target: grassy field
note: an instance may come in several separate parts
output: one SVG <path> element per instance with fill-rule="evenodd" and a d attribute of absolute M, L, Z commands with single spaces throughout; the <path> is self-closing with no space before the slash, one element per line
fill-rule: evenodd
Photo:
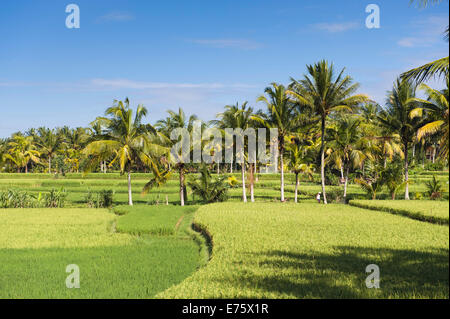
<path fill-rule="evenodd" d="M 2 174 L 0 176 L 0 192 L 11 188 L 23 190 L 35 194 L 48 192 L 52 189 L 59 189 L 63 188 L 68 192 L 66 207 L 86 207 L 85 197 L 88 191 L 97 192 L 104 190 L 114 190 L 114 205 L 127 204 L 127 182 L 125 176 L 121 176 L 117 173 L 109 173 L 105 174 L 97 173 L 85 175 L 75 173 L 57 177 L 47 174 Z M 160 188 L 151 190 L 148 195 L 141 195 L 142 187 L 151 179 L 151 174 L 135 173 L 132 177 L 132 185 L 133 199 L 136 204 L 163 204 L 166 200 L 166 195 L 170 204 L 179 204 L 179 193 L 178 177 L 176 173 L 169 182 Z M 255 201 L 278 201 L 280 197 L 280 187 L 279 174 L 258 174 L 255 186 Z M 434 174 L 445 188 L 444 198 L 448 199 L 449 181 L 448 172 L 422 172 L 411 176 L 412 183 L 410 187 L 411 195 L 413 199 L 416 193 L 424 193 L 426 189 L 425 182 L 430 180 Z M 303 176 L 299 187 L 300 199 L 306 200 L 315 198 L 315 194 L 321 190 L 317 173 L 312 183 Z M 286 174 L 286 197 L 289 202 L 294 200 L 294 174 Z M 365 194 L 358 185 L 350 184 L 348 188 L 348 197 L 355 199 L 366 199 Z M 241 201 L 242 191 L 239 186 L 229 191 L 230 201 Z M 343 192 L 343 186 L 327 186 L 327 190 Z M 199 204 L 194 199 L 188 188 L 188 204 Z M 385 190 L 379 194 L 379 199 L 391 198 Z M 233 174 L 239 182 L 241 175 Z M 399 200 L 404 195 L 400 192 L 397 196 Z"/>
<path fill-rule="evenodd" d="M 6 209 L 0 210 L 0 298 L 150 298 L 193 273 L 203 262 L 198 245 L 187 231 L 190 221 L 182 226 L 177 236 L 144 236 L 138 237 L 127 234 L 114 232 L 115 224 L 122 218 L 102 209 Z M 65 271 L 67 264 L 76 264 L 80 267 L 81 289 L 66 289 L 65 281 L 68 275 Z M 152 228 L 152 215 L 158 213 L 158 209 L 146 207 L 149 218 L 138 217 L 140 221 Z M 180 216 L 189 213 L 178 209 Z M 134 216 L 135 211 L 130 211 L 130 217 Z"/>
<path fill-rule="evenodd" d="M 441 224 L 449 224 L 449 201 L 439 201 L 421 200 L 409 201 L 387 200 L 351 200 L 350 205 L 363 208 L 370 209 L 403 215 L 414 219 L 436 223 Z"/>
<path fill-rule="evenodd" d="M 131 209 L 127 204 L 127 180 L 116 173 L 102 174 L 68 174 L 64 177 L 45 174 L 0 174 L 0 192 L 12 188 L 36 194 L 64 188 L 68 195 L 65 209 L 0 209 L 0 298 L 209 298 L 213 297 L 262 298 L 436 298 L 449 296 L 448 267 L 449 232 L 448 201 L 413 200 L 409 201 L 366 201 L 364 192 L 356 185 L 349 185 L 350 202 L 372 210 L 338 204 L 323 206 L 315 203 L 314 196 L 320 189 L 317 175 L 312 183 L 303 178 L 300 185 L 300 204 L 293 204 L 294 175 L 286 174 L 286 197 L 290 203 L 279 204 L 279 174 L 259 174 L 255 189 L 256 203 L 241 204 L 241 187 L 231 189 L 229 203 L 199 206 L 188 190 L 188 206 L 179 207 L 178 183 L 176 174 L 166 185 L 142 197 L 141 191 L 151 174 L 132 174 L 134 205 Z M 114 205 L 112 210 L 87 208 L 85 197 L 88 190 L 95 192 L 109 189 L 114 190 Z M 412 175 L 411 195 L 426 191 L 425 183 L 435 174 L 444 186 L 448 199 L 448 172 L 422 172 Z M 381 289 L 367 289 L 365 285 L 365 266 L 374 263 L 379 265 L 381 272 Z M 65 266 L 76 263 L 81 269 L 81 289 L 67 289 Z M 190 228 L 194 217 L 198 228 L 211 236 L 211 243 Z M 343 191 L 341 186 L 326 186 L 329 192 Z M 382 192 L 379 198 L 390 198 L 389 194 Z M 446 224 L 437 225 L 422 221 Z"/>
<path fill-rule="evenodd" d="M 223 203 L 204 206 L 196 212 L 195 221 L 211 235 L 214 248 L 210 262 L 180 284 L 156 296 L 166 298 L 449 298 L 449 239 L 449 228 L 389 214 L 380 214 L 375 211 L 340 205 L 294 204 L 263 203 L 249 204 Z M 380 268 L 381 277 L 380 289 L 368 289 L 365 285 L 365 267 L 370 264 L 377 264 Z"/>
<path fill-rule="evenodd" d="M 114 212 L 126 213 L 126 216 L 120 217 L 117 223 L 117 231 L 127 233 L 139 235 L 145 234 L 166 235 L 175 235 L 180 229 L 185 229 L 191 222 L 193 214 L 197 208 L 196 206 L 186 206 L 188 207 L 175 206 L 169 205 L 171 206 L 160 206 L 156 209 L 149 210 L 148 206 L 139 206 L 130 208 L 129 206 L 119 206 L 114 208 Z"/>

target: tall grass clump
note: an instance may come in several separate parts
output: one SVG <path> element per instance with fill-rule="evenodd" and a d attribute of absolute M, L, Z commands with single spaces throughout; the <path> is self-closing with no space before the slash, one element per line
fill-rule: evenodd
<path fill-rule="evenodd" d="M 112 190 L 100 190 L 99 192 L 95 192 L 95 193 L 90 189 L 89 188 L 85 196 L 85 201 L 86 203 L 89 208 L 107 208 L 111 207 L 113 203 L 114 191 Z"/>
<path fill-rule="evenodd" d="M 45 207 L 50 208 L 63 208 L 65 204 L 67 193 L 63 187 L 59 190 L 53 189 L 48 193 L 44 195 L 44 197 Z"/>
<path fill-rule="evenodd" d="M 22 191 L 11 189 L 0 193 L 0 208 L 31 208 L 38 207 L 41 200 L 41 194 L 37 197 L 32 195 L 25 191 Z"/>

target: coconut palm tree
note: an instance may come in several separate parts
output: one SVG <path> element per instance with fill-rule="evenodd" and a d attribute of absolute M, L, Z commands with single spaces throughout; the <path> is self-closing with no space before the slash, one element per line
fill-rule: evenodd
<path fill-rule="evenodd" d="M 40 154 L 33 143 L 33 138 L 30 136 L 24 136 L 20 134 L 14 134 L 11 140 L 8 144 L 9 148 L 8 153 L 5 154 L 5 159 L 9 160 L 14 163 L 17 167 L 18 173 L 23 168 L 25 168 L 25 173 L 28 173 L 28 165 L 31 161 L 35 163 L 39 163 L 39 158 Z"/>
<path fill-rule="evenodd" d="M 166 119 L 160 120 L 156 122 L 155 126 L 161 134 L 160 137 L 165 140 L 164 144 L 168 147 L 173 146 L 176 142 L 169 139 L 171 131 L 177 128 L 183 129 L 187 129 L 188 133 L 192 133 L 194 126 L 194 122 L 198 119 L 196 115 L 191 115 L 188 119 L 182 108 L 179 108 L 177 112 L 170 110 L 166 111 L 169 115 Z M 178 171 L 179 175 L 180 195 L 180 202 L 181 206 L 185 206 L 185 201 L 187 198 L 186 183 L 185 179 L 186 167 L 185 163 L 179 160 L 169 157 L 176 162 L 175 166 Z"/>
<path fill-rule="evenodd" d="M 359 94 L 353 95 L 360 85 L 354 82 L 350 76 L 344 76 L 344 69 L 335 77 L 333 64 L 330 65 L 327 61 L 323 60 L 315 64 L 307 66 L 308 73 L 303 79 L 299 80 L 292 79 L 290 86 L 289 94 L 295 99 L 300 108 L 306 107 L 311 109 L 320 117 L 321 127 L 321 146 L 320 150 L 321 162 L 321 178 L 323 199 L 323 203 L 327 204 L 325 185 L 325 137 L 326 121 L 329 115 L 334 112 L 343 111 L 352 111 L 352 108 L 369 100 L 365 94 Z"/>
<path fill-rule="evenodd" d="M 408 171 L 408 152 L 409 148 L 412 143 L 417 131 L 422 125 L 423 121 L 421 121 L 416 117 L 411 117 L 410 112 L 419 106 L 418 102 L 414 101 L 416 89 L 415 85 L 405 80 L 397 79 L 391 92 L 389 92 L 386 107 L 378 116 L 378 120 L 381 126 L 385 128 L 390 133 L 399 135 L 403 147 L 404 159 L 404 173 L 406 185 L 405 188 L 405 199 L 409 201 L 409 187 L 408 182 L 409 178 Z"/>
<path fill-rule="evenodd" d="M 379 104 L 372 102 L 368 102 L 370 103 L 366 103 L 361 107 L 360 111 L 360 115 L 363 119 L 364 123 L 373 125 L 379 112 L 381 111 L 381 108 Z"/>
<path fill-rule="evenodd" d="M 246 100 L 241 106 L 238 102 L 234 105 L 229 105 L 225 106 L 225 111 L 221 113 L 217 114 L 218 120 L 211 121 L 210 123 L 214 125 L 223 130 L 227 128 L 231 128 L 234 129 L 238 128 L 244 131 L 250 128 L 254 127 L 253 112 L 253 108 L 249 107 Z M 245 154 L 243 155 L 241 166 L 242 198 L 243 202 L 247 202 L 246 188 L 245 175 Z M 253 167 L 254 166 L 250 165 L 250 175 L 249 183 L 251 199 L 252 203 L 254 200 L 254 188 L 253 171 Z M 234 149 L 234 141 L 232 146 Z"/>
<path fill-rule="evenodd" d="M 449 58 L 448 56 L 425 64 L 421 66 L 408 71 L 402 74 L 401 77 L 407 81 L 411 81 L 417 84 L 428 80 L 429 79 L 437 76 L 441 77 L 449 74 Z M 429 3 L 435 4 L 439 4 L 442 0 L 420 0 L 416 1 L 412 0 L 409 3 L 418 2 L 419 7 L 427 7 Z M 449 39 L 449 27 L 448 25 L 444 32 L 444 38 L 448 43 Z"/>
<path fill-rule="evenodd" d="M 238 109 L 234 116 L 236 120 L 235 126 L 231 128 L 239 128 L 243 131 L 253 127 L 253 120 L 252 118 L 253 114 L 253 110 L 251 107 L 247 107 L 248 102 L 246 101 L 239 107 L 237 103 L 236 106 Z M 243 195 L 242 194 L 243 202 L 247 202 L 247 199 L 245 185 L 245 154 L 243 155 L 241 166 L 241 175 L 242 189 Z M 249 185 L 251 194 L 251 201 L 254 202 L 254 196 L 253 192 L 254 192 L 253 186 L 254 186 L 252 165 L 250 167 L 251 175 L 252 175 L 249 181 Z M 245 150 L 245 145 L 244 148 Z"/>
<path fill-rule="evenodd" d="M 64 163 L 70 165 L 72 171 L 78 172 L 80 163 L 82 158 L 82 150 L 89 140 L 91 136 L 89 134 L 90 130 L 85 128 L 79 127 L 74 129 L 64 126 L 60 131 L 63 137 L 64 141 L 61 148 L 60 153 L 62 153 L 64 157 Z M 106 164 L 102 162 L 101 167 L 101 172 L 106 172 Z"/>
<path fill-rule="evenodd" d="M 372 160 L 372 152 L 373 144 L 370 139 L 364 136 L 360 128 L 361 124 L 360 118 L 348 116 L 350 117 L 340 117 L 335 124 L 326 131 L 330 141 L 328 144 L 327 157 L 326 161 L 334 162 L 336 166 L 344 172 L 344 192 L 343 197 L 345 202 L 347 194 L 347 189 L 349 173 L 350 169 L 360 167 L 367 158 Z"/>
<path fill-rule="evenodd" d="M 419 141 L 426 136 L 437 134 L 441 137 L 439 139 L 440 153 L 443 158 L 447 158 L 449 153 L 449 77 L 447 73 L 446 82 L 446 88 L 440 91 L 432 89 L 428 85 L 424 84 L 419 85 L 418 89 L 423 90 L 427 96 L 427 100 L 416 98 L 410 100 L 421 103 L 421 106 L 411 111 L 410 116 L 411 118 L 418 117 L 424 117 L 428 119 L 428 123 L 419 128 L 417 132 L 417 137 Z"/>
<path fill-rule="evenodd" d="M 7 148 L 8 150 L 7 143 L 7 139 L 0 138 L 0 172 L 4 170 L 5 170 L 4 163 L 5 165 L 6 160 L 5 156 L 7 153 Z"/>
<path fill-rule="evenodd" d="M 140 162 L 147 166 L 152 166 L 155 157 L 167 151 L 165 148 L 155 143 L 152 139 L 152 135 L 156 134 L 156 130 L 149 124 L 143 124 L 142 121 L 147 113 L 147 109 L 142 105 L 138 105 L 133 118 L 133 111 L 130 107 L 128 97 L 123 101 L 114 100 L 114 104 L 105 111 L 105 117 L 99 117 L 93 122 L 94 127 L 96 123 L 102 127 L 102 132 L 84 148 L 83 153 L 90 158 L 84 172 L 86 173 L 106 158 L 114 157 L 109 166 L 118 161 L 121 174 L 127 173 L 128 187 L 128 201 L 129 205 L 133 205 L 131 184 L 131 175 L 133 164 Z"/>
<path fill-rule="evenodd" d="M 297 129 L 299 124 L 298 118 L 298 114 L 295 103 L 289 98 L 288 92 L 284 86 L 276 83 L 272 83 L 271 86 L 265 89 L 266 96 L 262 95 L 258 97 L 257 101 L 265 104 L 266 108 L 266 112 L 255 115 L 253 118 L 256 122 L 269 129 L 274 128 L 278 128 L 278 147 L 280 162 L 280 181 L 281 201 L 285 202 L 284 189 L 284 159 L 283 159 L 285 148 L 285 137 L 289 134 Z"/>
<path fill-rule="evenodd" d="M 310 145 L 302 145 L 298 139 L 292 138 L 289 143 L 287 143 L 286 149 L 288 153 L 288 166 L 289 170 L 295 174 L 295 181 L 294 202 L 297 203 L 298 201 L 299 175 L 300 174 L 306 174 L 311 181 L 313 178 L 313 174 L 315 170 L 314 164 L 308 164 L 311 159 L 307 156 L 308 148 L 313 147 Z"/>
<path fill-rule="evenodd" d="M 236 114 L 240 111 L 241 107 L 238 102 L 234 105 L 226 105 L 224 108 L 224 112 L 218 113 L 216 116 L 217 120 L 213 120 L 208 123 L 222 130 L 223 134 L 225 134 L 225 128 L 237 128 L 237 121 Z M 233 172 L 234 152 L 231 158 L 230 169 L 230 174 L 234 173 Z M 235 146 L 234 140 L 231 146 L 233 151 Z M 245 101 L 244 104 L 248 104 Z"/>
<path fill-rule="evenodd" d="M 391 161 L 394 159 L 394 156 L 398 156 L 402 159 L 404 158 L 404 154 L 402 148 L 400 140 L 400 136 L 397 134 L 391 134 L 382 131 L 380 135 L 374 138 L 376 143 L 378 146 L 377 150 L 379 154 L 378 156 L 383 162 L 383 167 L 386 168 L 387 166 L 388 160 Z"/>
<path fill-rule="evenodd" d="M 57 128 L 56 130 L 50 129 L 43 127 L 37 129 L 36 144 L 39 148 L 39 152 L 47 157 L 48 165 L 48 173 L 51 173 L 52 163 L 52 159 L 57 153 L 61 148 L 64 141 L 63 136 Z"/>

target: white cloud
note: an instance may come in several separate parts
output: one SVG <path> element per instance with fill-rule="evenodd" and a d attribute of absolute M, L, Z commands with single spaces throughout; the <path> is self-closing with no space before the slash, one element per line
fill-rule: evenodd
<path fill-rule="evenodd" d="M 399 46 L 404 47 L 408 47 L 410 48 L 418 46 L 424 46 L 425 44 L 422 38 L 408 37 L 407 37 L 400 39 L 397 43 Z"/>
<path fill-rule="evenodd" d="M 411 22 L 411 26 L 410 28 L 414 34 L 414 36 L 404 37 L 397 41 L 397 44 L 402 47 L 412 48 L 421 47 L 429 47 L 437 43 L 443 42 L 444 34 L 444 30 L 449 22 L 448 17 L 440 16 L 430 16 L 426 18 L 419 20 L 415 20 Z"/>
<path fill-rule="evenodd" d="M 262 44 L 251 40 L 245 39 L 189 39 L 186 41 L 193 43 L 210 47 L 217 48 L 235 48 L 247 50 L 252 50 L 257 49 L 262 47 Z"/>
<path fill-rule="evenodd" d="M 331 33 L 344 32 L 349 30 L 358 28 L 359 24 L 355 22 L 345 22 L 341 23 L 322 23 L 312 24 L 311 27 L 318 30 L 330 32 Z"/>
<path fill-rule="evenodd" d="M 236 83 L 234 84 L 212 83 L 176 83 L 154 82 L 148 82 L 136 81 L 125 79 L 104 79 L 99 78 L 90 80 L 91 85 L 95 87 L 103 88 L 120 89 L 135 89 L 139 90 L 152 89 L 218 89 L 233 88 L 237 89 L 254 88 L 254 85 Z"/>
<path fill-rule="evenodd" d="M 134 20 L 134 16 L 128 13 L 124 12 L 111 12 L 99 17 L 97 20 L 99 22 L 120 22 Z"/>

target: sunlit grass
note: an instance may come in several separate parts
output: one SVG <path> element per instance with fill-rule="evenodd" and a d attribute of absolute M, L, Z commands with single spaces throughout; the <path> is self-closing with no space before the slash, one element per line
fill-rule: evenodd
<path fill-rule="evenodd" d="M 195 222 L 206 230 L 212 237 L 213 247 L 212 257 L 209 263 L 180 284 L 157 295 L 166 298 L 449 298 L 448 266 L 449 228 L 389 214 L 347 206 L 332 204 L 328 206 L 310 203 L 296 204 L 266 203 L 223 203 L 203 206 L 196 212 Z M 377 264 L 380 268 L 381 289 L 368 289 L 365 284 L 366 274 L 365 269 L 368 264 Z"/>
<path fill-rule="evenodd" d="M 378 200 L 374 201 L 370 200 L 352 200 L 349 204 L 354 206 L 398 214 L 420 220 L 449 225 L 449 201 L 416 200 L 414 201 L 396 200 Z"/>
<path fill-rule="evenodd" d="M 147 235 L 140 237 L 114 232 L 116 220 L 122 218 L 102 209 L 69 209 L 0 209 L 0 298 L 152 298 L 157 293 L 179 282 L 193 272 L 202 262 L 199 252 L 199 246 L 189 236 L 179 237 L 154 237 Z M 66 289 L 65 280 L 68 275 L 65 271 L 68 264 L 77 264 L 80 268 L 80 289 Z"/>

